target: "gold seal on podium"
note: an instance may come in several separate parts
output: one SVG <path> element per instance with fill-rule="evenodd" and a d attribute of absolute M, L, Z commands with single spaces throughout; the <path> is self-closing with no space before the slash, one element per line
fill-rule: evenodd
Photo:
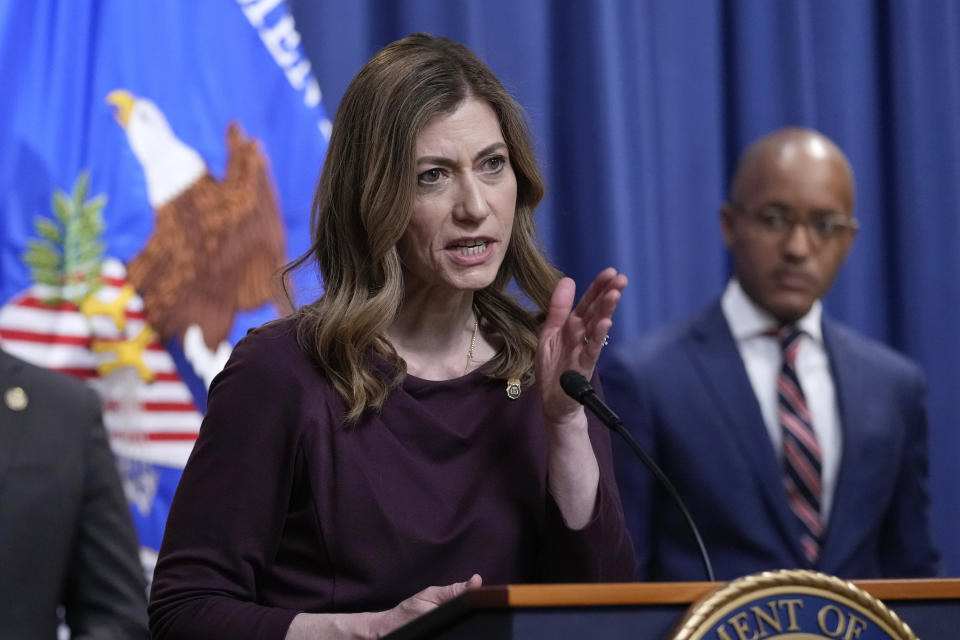
<path fill-rule="evenodd" d="M 782 570 L 756 574 L 735 580 L 693 605 L 678 626 L 672 640 L 917 640 L 916 636 L 906 623 L 878 599 L 851 583 L 829 575 L 807 570 Z"/>

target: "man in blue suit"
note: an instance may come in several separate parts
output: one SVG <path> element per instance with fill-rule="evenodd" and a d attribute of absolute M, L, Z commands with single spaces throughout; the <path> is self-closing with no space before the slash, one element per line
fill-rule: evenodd
<path fill-rule="evenodd" d="M 779 568 L 809 568 L 847 578 L 930 576 L 937 572 L 938 556 L 932 544 L 928 514 L 925 384 L 920 368 L 895 352 L 836 323 L 823 313 L 821 303 L 855 238 L 853 171 L 841 150 L 826 137 L 809 129 L 778 129 L 754 143 L 741 157 L 720 215 L 724 241 L 733 258 L 735 275 L 719 300 L 689 322 L 660 330 L 606 354 L 600 371 L 609 404 L 675 484 L 701 530 L 719 580 Z M 698 549 L 678 510 L 626 446 L 616 446 L 617 470 L 626 514 L 637 553 L 640 581 L 705 580 Z"/>

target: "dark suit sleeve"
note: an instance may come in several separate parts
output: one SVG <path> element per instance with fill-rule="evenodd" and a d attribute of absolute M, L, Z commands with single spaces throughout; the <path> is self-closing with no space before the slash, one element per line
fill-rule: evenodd
<path fill-rule="evenodd" d="M 628 530 L 633 542 L 636 560 L 636 580 L 645 581 L 652 579 L 654 555 L 656 551 L 652 525 L 655 517 L 656 486 L 653 476 L 623 440 L 618 437 L 613 440 L 613 461 Z M 645 451 L 656 461 L 657 455 L 653 414 L 643 396 L 644 388 L 636 364 L 629 349 L 607 351 L 601 361 L 600 375 L 608 404 Z"/>
<path fill-rule="evenodd" d="M 86 446 L 81 511 L 73 541 L 65 587 L 64 602 L 67 623 L 73 639 L 116 638 L 149 638 L 146 616 L 146 583 L 139 559 L 137 538 L 102 421 L 99 402 L 92 390 L 85 390 L 84 403 L 70 419 L 81 420 L 86 434 Z"/>
<path fill-rule="evenodd" d="M 939 556 L 933 544 L 930 523 L 930 500 L 928 488 L 928 425 L 925 405 L 926 387 L 922 373 L 916 369 L 905 387 L 905 397 L 901 400 L 905 410 L 906 431 L 900 469 L 896 484 L 896 492 L 882 528 L 879 554 L 882 572 L 885 577 L 894 578 L 929 577 L 939 573 Z"/>

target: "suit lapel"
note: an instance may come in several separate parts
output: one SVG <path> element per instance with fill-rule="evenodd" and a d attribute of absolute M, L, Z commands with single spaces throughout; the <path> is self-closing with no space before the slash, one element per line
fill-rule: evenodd
<path fill-rule="evenodd" d="M 692 326 L 690 336 L 694 344 L 690 351 L 704 383 L 711 395 L 722 419 L 737 442 L 747 464 L 754 473 L 759 491 L 762 495 L 773 518 L 798 560 L 803 557 L 799 541 L 800 536 L 795 517 L 789 508 L 777 456 L 770 441 L 758 403 L 744 365 L 718 301 L 709 308 Z"/>
<path fill-rule="evenodd" d="M 824 342 L 830 359 L 831 372 L 835 386 L 842 433 L 842 450 L 840 466 L 828 527 L 822 551 L 821 564 L 826 567 L 832 566 L 837 559 L 842 557 L 844 541 L 857 539 L 850 530 L 855 523 L 852 519 L 843 517 L 843 511 L 857 500 L 870 493 L 869 488 L 863 486 L 864 479 L 855 459 L 857 453 L 863 449 L 864 429 L 871 419 L 870 386 L 871 370 L 863 365 L 862 358 L 831 322 L 824 318 L 823 323 Z"/>
<path fill-rule="evenodd" d="M 26 416 L 10 409 L 4 400 L 6 392 L 11 387 L 23 385 L 20 374 L 21 364 L 14 358 L 0 350 L 0 491 L 2 491 L 5 479 L 16 455 L 19 443 L 27 428 Z"/>

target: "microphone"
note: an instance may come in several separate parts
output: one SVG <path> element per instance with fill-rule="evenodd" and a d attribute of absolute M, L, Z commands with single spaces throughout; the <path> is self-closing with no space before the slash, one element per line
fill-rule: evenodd
<path fill-rule="evenodd" d="M 666 490 L 668 494 L 678 507 L 685 519 L 698 547 L 708 580 L 716 581 L 708 554 L 699 532 L 686 506 L 673 485 L 664 473 L 642 448 L 624 426 L 619 417 L 599 398 L 586 378 L 577 371 L 567 370 L 560 377 L 560 384 L 565 393 L 596 415 L 608 428 L 620 435 Z"/>

